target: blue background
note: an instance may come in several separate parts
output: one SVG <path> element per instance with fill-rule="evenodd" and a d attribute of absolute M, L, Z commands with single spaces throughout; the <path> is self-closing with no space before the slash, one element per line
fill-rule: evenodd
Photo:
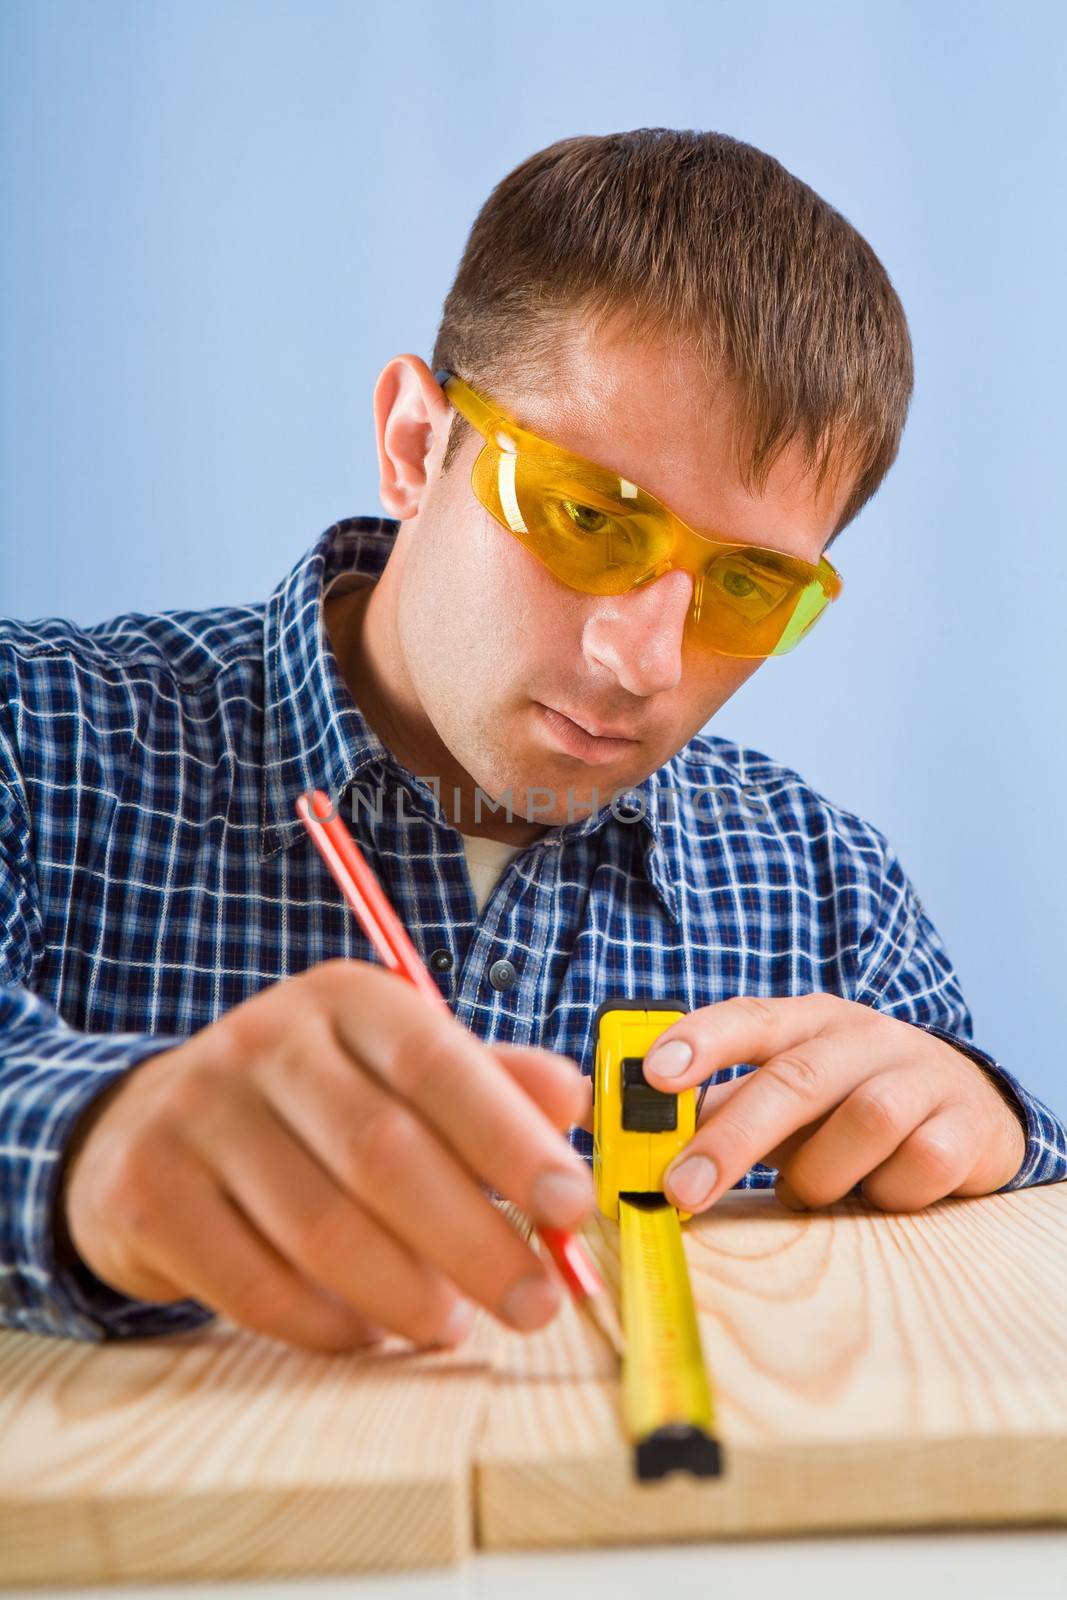
<path fill-rule="evenodd" d="M 473 217 L 492 186 L 527 154 L 563 136 L 656 125 L 720 130 L 765 148 L 844 213 L 880 254 L 905 305 L 916 351 L 917 387 L 899 458 L 877 497 L 833 547 L 848 584 L 841 602 L 797 653 L 765 665 L 711 725 L 796 767 L 822 792 L 877 824 L 896 846 L 960 972 L 980 1042 L 1064 1115 L 1067 1079 L 1057 1010 L 1067 874 L 1059 831 L 1067 773 L 1062 737 L 1067 540 L 1063 510 L 1067 124 L 1062 87 L 1067 12 L 1059 4 L 685 3 L 389 4 L 3 1 L 0 24 L 0 612 L 99 620 L 115 613 L 262 599 L 324 528 L 343 515 L 380 512 L 370 396 L 382 365 L 403 350 L 428 358 L 441 307 Z"/>

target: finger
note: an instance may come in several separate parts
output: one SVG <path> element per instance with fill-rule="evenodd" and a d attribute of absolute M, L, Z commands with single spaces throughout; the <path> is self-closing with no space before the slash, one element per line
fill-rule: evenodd
<path fill-rule="evenodd" d="M 702 1126 L 740 1087 L 748 1073 L 740 1072 L 730 1079 L 725 1079 L 717 1083 L 709 1083 L 698 1090 L 698 1106 L 697 1127 Z M 812 1122 L 804 1125 L 781 1141 L 761 1158 L 765 1164 L 780 1168 L 792 1153 L 816 1130 L 825 1122 L 830 1113 L 825 1113 Z"/>
<path fill-rule="evenodd" d="M 544 1325 L 560 1307 L 559 1290 L 543 1262 L 523 1240 L 505 1216 L 480 1190 L 476 1180 L 411 1106 L 356 1069 L 323 1022 L 320 1040 L 309 1047 L 310 1032 L 303 1037 L 307 1053 L 280 1052 L 261 1067 L 259 1077 L 264 1092 L 279 1115 L 352 1198 L 415 1256 L 440 1271 L 463 1294 L 479 1302 L 511 1326 L 527 1331 Z"/>
<path fill-rule="evenodd" d="M 763 1164 L 778 1169 L 780 1173 L 789 1163 L 794 1154 L 803 1147 L 807 1142 L 828 1120 L 833 1112 L 827 1112 L 809 1123 L 805 1124 L 764 1154 L 760 1159 Z"/>
<path fill-rule="evenodd" d="M 861 1191 L 865 1198 L 885 1211 L 910 1211 L 919 1209 L 953 1193 L 966 1179 L 974 1165 L 974 1152 L 967 1125 L 958 1108 L 945 1103 L 924 1120 L 901 1143 L 893 1155 L 864 1178 Z"/>
<path fill-rule="evenodd" d="M 574 1117 L 572 1125 L 580 1127 L 591 1133 L 593 1132 L 593 1108 L 592 1077 L 583 1075 L 582 1081 L 582 1105 L 578 1114 Z"/>
<path fill-rule="evenodd" d="M 700 1008 L 675 1023 L 658 1036 L 643 1060 L 646 1080 L 655 1087 L 675 1092 L 699 1084 L 715 1071 L 740 1063 L 760 1064 L 801 1045 L 842 1018 L 841 1007 L 850 1005 L 838 996 L 819 992 L 786 998 L 764 999 L 752 996 L 739 996 Z M 692 1056 L 684 1067 L 674 1048 L 675 1043 L 688 1045 Z"/>
<path fill-rule="evenodd" d="M 795 1195 L 780 1171 L 775 1179 L 774 1188 L 775 1195 L 781 1204 L 790 1210 L 801 1212 L 811 1209 Z"/>
<path fill-rule="evenodd" d="M 803 1210 L 808 1208 L 793 1196 L 791 1203 L 790 1192 L 781 1175 L 780 1170 L 790 1156 L 826 1120 L 827 1114 L 802 1127 L 782 1141 L 761 1158 L 765 1164 L 780 1169 L 775 1184 L 776 1195 L 792 1209 Z M 734 1077 L 705 1085 L 698 1091 L 697 1127 L 702 1126 L 739 1088 L 748 1073 L 739 1071 Z"/>
<path fill-rule="evenodd" d="M 736 1091 L 747 1074 L 739 1073 L 735 1077 L 717 1082 L 710 1082 L 697 1088 L 697 1127 L 701 1126 Z"/>
<path fill-rule="evenodd" d="M 810 1135 L 823 1125 L 830 1113 L 825 1113 L 812 1122 L 804 1125 L 780 1142 L 760 1158 L 764 1164 L 780 1170 L 775 1182 L 775 1190 L 784 1203 L 788 1203 L 788 1189 L 782 1185 L 781 1169 L 796 1149 L 800 1147 Z M 741 1073 L 732 1079 L 715 1084 L 709 1084 L 698 1117 L 697 1127 L 701 1126 L 738 1088 L 747 1074 Z M 797 1198 L 794 1209 L 807 1209 Z"/>
<path fill-rule="evenodd" d="M 332 1300 L 299 1274 L 263 1239 L 233 1203 L 216 1186 L 212 1176 L 191 1166 L 184 1174 L 181 1192 L 160 1193 L 153 1208 L 153 1234 L 150 1248 L 151 1266 L 169 1281 L 182 1286 L 180 1291 L 245 1327 L 303 1348 L 334 1352 L 356 1348 L 377 1336 L 356 1312 Z"/>
<path fill-rule="evenodd" d="M 520 1046 L 508 1043 L 493 1043 L 490 1048 L 513 1078 L 538 1105 L 555 1127 L 564 1131 L 577 1124 L 589 1104 L 591 1079 L 582 1075 L 579 1065 L 572 1059 L 540 1047 Z"/>
<path fill-rule="evenodd" d="M 689 1211 L 705 1209 L 772 1150 L 839 1104 L 854 1087 L 874 1072 L 893 1064 L 897 1048 L 890 1030 L 870 1029 L 867 1035 L 844 1029 L 816 1036 L 744 1076 L 739 1086 L 702 1125 L 665 1174 L 665 1186 L 674 1203 Z M 690 1160 L 695 1163 L 683 1172 L 682 1167 Z"/>
<path fill-rule="evenodd" d="M 340 1042 L 352 1059 L 374 1075 L 389 1093 L 416 1108 L 419 1117 L 434 1127 L 472 1173 L 518 1205 L 536 1221 L 574 1229 L 596 1209 L 591 1171 L 485 1044 L 449 1015 L 436 1009 L 401 979 L 365 964 L 348 962 L 363 967 L 363 978 L 353 998 L 351 983 L 335 982 L 333 1015 Z"/>
<path fill-rule="evenodd" d="M 279 1119 L 265 1100 L 244 1095 L 239 1108 L 239 1126 L 218 1115 L 188 1134 L 239 1208 L 291 1266 L 318 1287 L 339 1298 L 354 1314 L 421 1344 L 457 1342 L 469 1331 L 475 1312 L 441 1275 L 428 1269 L 362 1209 L 356 1205 Z"/>
<path fill-rule="evenodd" d="M 846 1195 L 865 1177 L 888 1160 L 914 1131 L 933 1114 L 944 1098 L 916 1073 L 899 1069 L 872 1074 L 856 1087 L 793 1152 L 775 1152 L 776 1162 L 791 1194 L 808 1209 L 832 1204 Z"/>

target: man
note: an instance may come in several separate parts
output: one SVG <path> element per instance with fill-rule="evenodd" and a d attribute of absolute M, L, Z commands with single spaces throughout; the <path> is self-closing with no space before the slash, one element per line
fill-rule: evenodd
<path fill-rule="evenodd" d="M 270 1336 L 336 1350 L 394 1331 L 421 1342 L 461 1340 L 479 1303 L 517 1329 L 542 1327 L 560 1305 L 557 1283 L 484 1192 L 495 1189 L 543 1221 L 574 1228 L 588 1215 L 590 1020 L 605 997 L 682 999 L 689 1012 L 648 1057 L 648 1078 L 663 1089 L 709 1083 L 700 1126 L 667 1180 L 677 1201 L 700 1212 L 731 1186 L 775 1185 L 784 1204 L 821 1206 L 856 1190 L 879 1208 L 905 1209 L 1067 1177 L 1067 1134 L 1052 1113 L 970 1040 L 971 1018 L 947 954 L 886 838 L 765 755 L 700 731 L 764 659 L 796 645 L 841 588 L 825 549 L 875 491 L 895 456 L 913 382 L 906 321 L 883 269 L 849 223 L 770 158 L 723 135 L 644 130 L 559 142 L 507 175 L 476 219 L 429 365 L 413 354 L 388 361 L 373 395 L 385 519 L 357 516 L 328 530 L 265 606 L 125 619 L 88 629 L 57 621 L 3 628 L 0 1064 L 0 1254 L 4 1320 L 14 1327 L 92 1338 L 189 1328 L 218 1310 Z M 449 1018 L 380 967 L 294 817 L 296 796 L 317 786 L 335 797 L 451 1006 Z"/>

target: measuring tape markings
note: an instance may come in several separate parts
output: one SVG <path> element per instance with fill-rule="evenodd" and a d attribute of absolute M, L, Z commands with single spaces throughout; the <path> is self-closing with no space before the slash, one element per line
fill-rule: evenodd
<path fill-rule="evenodd" d="M 622 1304 L 626 1351 L 623 1367 L 623 1408 L 628 1432 L 634 1442 L 637 1478 L 648 1481 L 680 1468 L 701 1476 L 718 1476 L 722 1470 L 722 1449 L 714 1434 L 715 1416 L 677 1212 L 664 1196 L 627 1195 L 620 1197 L 619 1215 L 622 1268 Z"/>
<path fill-rule="evenodd" d="M 594 1018 L 597 1040 L 593 1079 L 593 1163 L 599 1210 L 620 1226 L 621 1290 L 625 1350 L 622 1375 L 624 1420 L 635 1449 L 636 1477 L 657 1478 L 677 1468 L 703 1477 L 722 1473 L 722 1448 L 714 1435 L 714 1412 L 681 1232 L 682 1217 L 663 1192 L 664 1170 L 695 1132 L 698 1106 L 694 1089 L 672 1094 L 654 1089 L 643 1076 L 643 1058 L 659 1034 L 687 1013 L 683 1001 L 644 1001 L 616 998 L 601 1003 Z"/>

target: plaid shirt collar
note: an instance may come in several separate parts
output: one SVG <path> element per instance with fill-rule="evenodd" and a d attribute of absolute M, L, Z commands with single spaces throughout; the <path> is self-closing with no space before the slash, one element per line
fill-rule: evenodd
<path fill-rule="evenodd" d="M 325 629 L 323 602 L 329 587 L 344 573 L 377 580 L 382 574 L 400 524 L 394 519 L 356 516 L 331 526 L 299 561 L 270 597 L 264 619 L 264 716 L 260 843 L 261 859 L 291 846 L 304 832 L 294 810 L 296 797 L 318 787 L 340 801 L 368 769 L 380 764 L 407 790 L 406 808 L 443 826 L 433 789 L 396 760 L 367 723 L 342 676 Z M 581 820 L 550 828 L 541 840 L 560 843 L 598 833 L 604 826 L 644 828 L 652 843 L 642 854 L 648 879 L 672 921 L 679 923 L 675 872 L 667 849 L 674 836 L 656 802 L 662 785 L 685 786 L 686 776 L 671 760 L 616 801 L 618 812 L 632 796 L 639 816 L 622 819 L 612 811 L 612 796 L 599 811 Z"/>

